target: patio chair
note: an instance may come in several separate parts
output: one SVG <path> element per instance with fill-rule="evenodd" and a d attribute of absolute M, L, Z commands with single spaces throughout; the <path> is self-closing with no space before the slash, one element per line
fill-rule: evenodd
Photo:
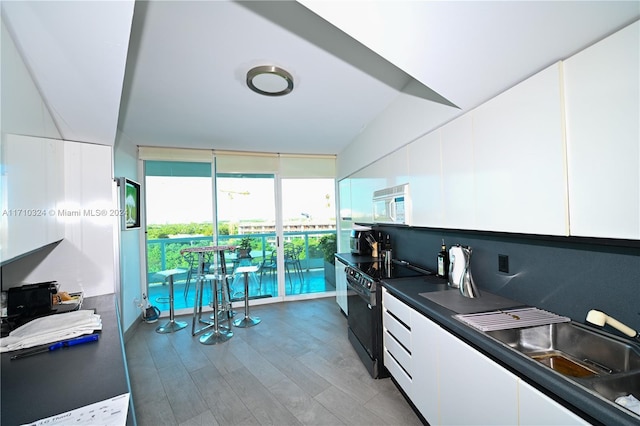
<path fill-rule="evenodd" d="M 285 247 L 285 268 L 287 273 L 290 274 L 290 267 L 292 267 L 295 274 L 299 277 L 300 281 L 300 286 L 301 290 L 304 282 L 303 272 L 300 260 L 300 255 L 302 251 L 302 248 L 294 246 Z M 291 287 L 291 291 L 293 294 L 293 285 L 289 276 Z"/>

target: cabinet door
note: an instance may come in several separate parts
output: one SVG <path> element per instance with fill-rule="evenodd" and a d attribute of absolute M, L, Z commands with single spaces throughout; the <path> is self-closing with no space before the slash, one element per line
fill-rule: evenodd
<path fill-rule="evenodd" d="M 439 336 L 445 332 L 436 324 L 425 316 L 413 311 L 411 319 L 412 329 L 412 357 L 415 361 L 413 365 L 413 382 L 416 389 L 411 400 L 426 420 L 433 425 L 440 424 L 438 409 L 439 396 L 438 391 L 439 376 L 438 367 Z"/>
<path fill-rule="evenodd" d="M 373 166 L 369 166 L 351 176 L 351 200 L 352 216 L 353 222 L 364 223 L 372 223 L 373 219 L 373 195 L 374 191 L 385 186 L 382 178 L 378 175 L 377 179 Z"/>
<path fill-rule="evenodd" d="M 533 426 L 542 425 L 561 425 L 565 426 L 574 425 L 590 425 L 586 421 L 527 383 L 519 379 L 518 389 L 519 401 L 519 425 L 529 425 Z"/>
<path fill-rule="evenodd" d="M 114 251 L 114 233 L 120 224 L 120 216 L 111 214 L 114 208 L 112 150 L 111 146 L 72 142 L 64 142 L 65 166 L 65 188 L 66 202 L 77 207 L 80 217 L 74 217 L 67 221 L 65 232 L 65 239 L 83 254 L 83 259 L 112 259 Z M 112 292 L 115 269 L 112 261 L 85 262 L 77 261 L 78 277 L 92 277 L 91 287 L 84 287 L 85 297 Z"/>
<path fill-rule="evenodd" d="M 408 156 L 406 147 L 403 147 L 389 154 L 377 161 L 371 166 L 375 171 L 374 176 L 379 178 L 380 186 L 376 188 L 376 190 L 407 183 L 408 179 Z"/>
<path fill-rule="evenodd" d="M 555 64 L 484 104 L 473 111 L 474 164 L 477 228 L 481 230 L 557 235 L 568 235 L 568 223 L 565 156 L 560 79 L 560 64 Z"/>
<path fill-rule="evenodd" d="M 413 401 L 414 399 L 414 393 L 418 390 L 413 379 L 412 332 L 412 328 L 411 321 L 415 311 L 403 302 L 389 293 L 383 287 L 383 293 L 382 297 L 383 305 L 383 349 L 384 365 L 408 397 Z"/>
<path fill-rule="evenodd" d="M 442 192 L 440 143 L 440 131 L 437 130 L 418 139 L 408 146 L 408 169 L 412 206 L 412 224 L 416 226 L 433 227 L 441 227 L 443 223 Z"/>
<path fill-rule="evenodd" d="M 474 175 L 472 127 L 472 115 L 468 113 L 441 127 L 441 131 L 443 195 L 443 227 L 459 229 L 476 229 L 475 214 Z"/>
<path fill-rule="evenodd" d="M 64 141 L 49 139 L 45 143 L 46 175 L 47 211 L 55 211 L 56 215 L 50 215 L 47 219 L 47 241 L 52 242 L 60 240 L 64 238 L 65 230 L 65 224 L 64 217 L 58 214 L 59 210 L 65 207 L 63 200 L 65 200 L 64 181 Z"/>
<path fill-rule="evenodd" d="M 640 22 L 636 22 L 620 31 L 570 58 L 564 62 L 564 75 L 567 123 L 567 151 L 570 218 L 570 234 L 577 236 L 640 239 Z"/>
<path fill-rule="evenodd" d="M 346 278 L 345 269 L 346 265 L 336 258 L 335 263 L 336 287 L 336 300 L 342 311 L 348 316 L 347 293 L 347 282 Z"/>
<path fill-rule="evenodd" d="M 5 261 L 39 248 L 54 241 L 58 234 L 55 230 L 51 233 L 50 228 L 56 224 L 57 211 L 56 207 L 57 201 L 57 193 L 49 194 L 50 177 L 48 171 L 52 167 L 47 164 L 57 159 L 48 158 L 56 146 L 53 140 L 33 137 L 13 135 L 6 135 L 2 145 L 3 176 L 2 235 L 2 260 Z"/>
<path fill-rule="evenodd" d="M 453 424 L 516 425 L 518 420 L 517 377 L 465 343 L 449 333 L 441 333 L 439 341 L 440 389 L 441 424 L 448 425 Z"/>
<path fill-rule="evenodd" d="M 339 225 L 338 252 L 345 253 L 350 251 L 350 234 L 353 222 L 351 204 L 351 178 L 346 178 L 339 181 L 338 187 L 339 211 L 340 215 L 339 220 Z"/>

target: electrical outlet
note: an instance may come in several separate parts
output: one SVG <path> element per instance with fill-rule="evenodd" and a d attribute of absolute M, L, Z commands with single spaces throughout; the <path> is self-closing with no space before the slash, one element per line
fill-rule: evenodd
<path fill-rule="evenodd" d="M 508 273 L 509 273 L 509 259 L 508 255 L 504 255 L 500 254 L 498 256 L 498 268 L 499 272 Z"/>

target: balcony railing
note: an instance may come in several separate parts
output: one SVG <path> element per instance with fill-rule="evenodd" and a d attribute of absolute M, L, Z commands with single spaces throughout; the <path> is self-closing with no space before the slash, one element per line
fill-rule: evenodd
<path fill-rule="evenodd" d="M 175 268 L 182 268 L 187 269 L 189 265 L 186 259 L 180 255 L 180 250 L 188 247 L 207 246 L 212 245 L 212 236 L 194 236 L 190 237 L 151 239 L 147 241 L 147 269 L 149 282 L 154 282 L 154 277 L 157 272 Z M 304 270 L 318 269 L 324 267 L 324 254 L 318 243 L 322 236 L 336 234 L 335 230 L 316 230 L 312 231 L 285 232 L 283 236 L 286 245 L 291 244 L 296 240 L 303 238 L 302 250 L 300 257 L 300 262 Z M 218 245 L 238 245 L 243 237 L 250 237 L 254 242 L 252 246 L 252 252 L 261 252 L 263 258 L 269 255 L 276 247 L 276 237 L 274 233 L 252 233 L 252 234 L 218 235 Z"/>

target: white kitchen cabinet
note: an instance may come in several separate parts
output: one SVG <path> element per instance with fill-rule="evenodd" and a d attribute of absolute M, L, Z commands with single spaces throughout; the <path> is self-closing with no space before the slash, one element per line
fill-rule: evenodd
<path fill-rule="evenodd" d="M 577 236 L 640 239 L 640 21 L 629 26 L 564 61 L 564 75 L 566 110 L 568 179 L 570 214 L 570 234 Z"/>
<path fill-rule="evenodd" d="M 519 419 L 519 425 L 525 426 L 554 425 L 562 426 L 579 425 L 589 425 L 589 423 L 574 413 L 530 385 L 520 379 L 518 383 Z"/>
<path fill-rule="evenodd" d="M 408 178 L 407 149 L 403 147 L 368 166 L 350 176 L 351 184 L 351 211 L 353 222 L 364 223 L 373 223 L 373 193 L 378 190 L 397 185 L 406 183 Z"/>
<path fill-rule="evenodd" d="M 64 141 L 59 140 L 47 139 L 45 146 L 45 158 L 47 159 L 46 170 L 47 178 L 46 187 L 48 207 L 48 211 L 56 210 L 56 215 L 49 215 L 47 218 L 48 222 L 46 226 L 47 230 L 47 240 L 51 242 L 61 240 L 65 235 L 65 224 L 64 217 L 57 214 L 59 210 L 63 205 L 62 200 L 65 200 L 64 175 Z"/>
<path fill-rule="evenodd" d="M 518 423 L 518 406 L 517 391 L 518 377 L 513 374 L 462 341 L 453 335 L 445 332 L 440 333 L 439 350 L 440 423 L 445 425 L 458 424 L 513 425 Z"/>
<path fill-rule="evenodd" d="M 566 185 L 565 151 L 561 89 L 561 65 L 556 63 L 494 98 L 472 111 L 476 228 L 480 230 L 553 235 L 568 235 L 568 199 Z"/>
<path fill-rule="evenodd" d="M 63 142 L 57 140 L 9 134 L 5 136 L 2 146 L 3 176 L 2 190 L 3 194 L 2 205 L 2 262 L 64 238 L 64 226 L 59 220 L 58 207 L 64 196 L 64 190 L 61 171 L 61 163 L 63 155 Z"/>
<path fill-rule="evenodd" d="M 377 190 L 407 183 L 409 173 L 408 168 L 408 152 L 407 147 L 402 147 L 380 159 L 370 166 L 373 171 L 373 175 L 380 186 L 375 189 Z"/>
<path fill-rule="evenodd" d="M 440 140 L 440 131 L 436 130 L 420 138 L 408 145 L 408 175 L 412 204 L 412 225 L 428 227 L 443 227 L 443 203 Z"/>
<path fill-rule="evenodd" d="M 351 205 L 353 222 L 362 223 L 372 223 L 373 219 L 373 195 L 374 191 L 384 186 L 383 180 L 378 172 L 376 173 L 374 167 L 371 165 L 362 170 L 355 173 L 351 176 Z"/>
<path fill-rule="evenodd" d="M 353 218 L 352 220 L 351 199 L 351 178 L 346 178 L 339 181 L 338 186 L 339 211 L 338 248 L 338 252 L 344 253 L 350 251 L 350 233 L 352 228 Z"/>
<path fill-rule="evenodd" d="M 551 398 L 536 389 L 505 368 L 441 327 L 437 323 L 413 309 L 383 288 L 384 364 L 425 419 L 432 425 L 475 425 L 479 424 L 532 425 L 585 425 L 589 423 Z"/>
<path fill-rule="evenodd" d="M 112 292 L 115 273 L 115 267 L 112 261 L 114 250 L 114 234 L 119 227 L 121 218 L 114 209 L 114 193 L 112 147 L 103 145 L 64 141 L 65 171 L 64 175 L 65 187 L 65 203 L 70 210 L 76 211 L 79 215 L 66 218 L 65 240 L 73 246 L 75 250 L 82 253 L 82 257 L 78 257 L 68 260 L 77 270 L 76 277 L 67 280 L 70 285 L 75 280 L 78 286 L 84 286 L 85 296 L 90 296 Z M 100 259 L 89 264 L 85 259 Z M 87 286 L 88 277 L 92 277 L 92 282 Z"/>
<path fill-rule="evenodd" d="M 425 419 L 431 424 L 438 424 L 438 342 L 439 336 L 442 331 L 436 324 L 389 293 L 383 287 L 383 328 L 384 362 L 391 374 Z"/>
<path fill-rule="evenodd" d="M 441 138 L 442 160 L 443 219 L 442 227 L 460 229 L 476 229 L 475 211 L 474 160 L 473 154 L 474 150 L 472 134 L 472 115 L 468 113 L 439 128 Z"/>
<path fill-rule="evenodd" d="M 417 388 L 413 381 L 412 356 L 412 334 L 411 323 L 412 315 L 415 311 L 395 297 L 390 294 L 383 287 L 383 294 L 382 299 L 383 307 L 382 311 L 383 321 L 383 361 L 385 366 L 396 381 L 408 397 L 413 401 L 415 397 L 414 392 Z"/>
<path fill-rule="evenodd" d="M 339 306 L 344 313 L 348 316 L 347 291 L 347 281 L 346 276 L 345 269 L 347 265 L 342 262 L 336 257 L 335 260 L 336 291 L 336 301 Z"/>
<path fill-rule="evenodd" d="M 426 420 L 432 425 L 441 424 L 439 417 L 439 383 L 440 379 L 438 359 L 439 355 L 439 342 L 441 334 L 446 332 L 428 318 L 413 310 L 411 319 L 412 327 L 412 357 L 414 361 L 413 366 L 413 379 L 416 384 L 416 390 L 413 394 L 412 401 Z"/>

